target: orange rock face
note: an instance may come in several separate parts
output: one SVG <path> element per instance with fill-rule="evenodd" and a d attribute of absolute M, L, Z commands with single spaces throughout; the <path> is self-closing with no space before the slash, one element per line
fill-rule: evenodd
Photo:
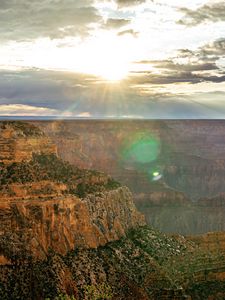
<path fill-rule="evenodd" d="M 221 253 L 221 254 L 225 253 L 225 232 L 221 232 L 223 231 L 219 232 L 210 232 L 206 234 L 194 236 L 190 237 L 190 239 L 204 249 L 215 252 Z"/>
<path fill-rule="evenodd" d="M 125 235 L 127 230 L 134 227 L 145 224 L 143 215 L 136 210 L 130 191 L 125 187 L 114 188 L 110 190 L 100 189 L 97 193 L 94 187 L 105 186 L 108 182 L 108 176 L 101 173 L 94 173 L 88 177 L 81 177 L 80 172 L 77 182 L 88 185 L 91 184 L 95 192 L 86 194 L 82 199 L 70 192 L 70 187 L 65 183 L 58 181 L 44 180 L 40 180 L 21 183 L 19 182 L 8 182 L 1 186 L 0 193 L 0 264 L 4 264 L 9 263 L 11 257 L 28 253 L 37 259 L 42 259 L 46 257 L 47 253 L 51 248 L 55 253 L 64 254 L 77 247 L 91 248 L 95 248 L 99 246 L 118 239 Z M 48 138 L 29 125 L 21 130 L 14 124 L 5 124 L 1 130 L 1 141 L 5 146 L 0 148 L 1 163 L 6 166 L 10 163 L 17 163 L 19 167 L 21 162 L 31 160 L 34 153 L 43 155 L 56 154 L 56 147 Z M 72 187 L 76 187 L 76 181 Z M 54 173 L 54 166 L 52 170 Z"/>
<path fill-rule="evenodd" d="M 11 243 L 20 243 L 19 237 L 22 236 L 21 241 L 26 241 L 26 248 L 37 258 L 44 258 L 50 248 L 57 253 L 64 254 L 77 247 L 91 248 L 95 248 L 108 242 L 116 240 L 124 236 L 127 230 L 136 226 L 145 224 L 143 216 L 137 211 L 133 203 L 131 194 L 127 188 L 122 187 L 118 189 L 97 195 L 89 195 L 84 200 L 74 196 L 56 196 L 49 200 L 43 195 L 36 197 L 33 196 L 31 200 L 14 199 L 10 198 L 0 202 L 0 215 L 2 216 L 0 224 L 0 230 L 1 236 L 10 236 L 17 235 L 18 239 L 16 237 Z M 6 252 L 4 257 L 0 258 L 1 263 L 7 256 Z"/>
<path fill-rule="evenodd" d="M 29 132 L 25 133 L 17 128 L 13 123 L 6 123 L 3 128 L 0 128 L 0 162 L 6 163 L 27 161 L 31 159 L 33 153 L 56 154 L 57 150 L 55 145 L 41 132 Z"/>

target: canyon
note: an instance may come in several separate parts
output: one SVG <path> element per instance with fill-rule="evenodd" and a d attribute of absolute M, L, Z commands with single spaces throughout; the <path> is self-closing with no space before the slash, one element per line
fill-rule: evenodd
<path fill-rule="evenodd" d="M 83 168 L 92 168 L 109 174 L 124 185 L 128 186 L 133 193 L 136 206 L 145 215 L 147 223 L 166 232 L 176 232 L 182 234 L 199 234 L 208 232 L 225 230 L 225 225 L 223 221 L 225 216 L 224 200 L 225 160 L 225 122 L 220 120 L 102 120 L 57 120 L 53 121 L 32 122 L 42 129 L 56 143 L 60 157 L 76 166 Z"/>
<path fill-rule="evenodd" d="M 194 299 L 223 299 L 225 295 L 225 237 L 223 232 L 208 233 L 204 235 L 189 235 L 185 237 L 179 234 L 167 235 L 146 224 L 144 215 L 136 209 L 129 186 L 133 187 L 136 203 L 147 216 L 151 214 L 150 222 L 155 217 L 160 226 L 168 213 L 175 226 L 187 222 L 183 229 L 190 226 L 189 219 L 176 220 L 170 209 L 196 208 L 196 203 L 201 207 L 214 207 L 220 210 L 223 204 L 223 193 L 207 198 L 202 195 L 198 201 L 191 199 L 185 190 L 176 190 L 166 179 L 166 172 L 178 172 L 177 163 L 172 163 L 173 151 L 162 142 L 162 130 L 168 131 L 168 127 L 154 124 L 150 135 L 147 131 L 148 121 L 141 134 L 139 126 L 135 125 L 137 131 L 130 135 L 126 126 L 112 127 L 112 137 L 108 139 L 108 127 L 104 135 L 93 129 L 88 133 L 85 123 L 79 127 L 75 121 L 74 129 L 84 132 L 76 137 L 69 122 L 56 123 L 18 122 L 0 122 L 1 138 L 0 159 L 0 299 L 19 299 L 75 299 L 132 299 L 169 299 L 175 300 Z M 108 143 L 109 149 L 115 151 L 110 160 L 107 153 L 102 149 L 99 155 L 97 149 L 105 145 L 104 138 Z M 116 177 L 121 176 L 122 185 L 104 172 L 103 167 L 110 168 Z M 153 208 L 166 209 L 164 215 L 160 220 Z M 118 149 L 116 136 L 121 139 L 122 148 Z M 148 215 L 146 213 L 146 200 L 150 203 Z M 125 130 L 129 140 L 124 141 Z M 100 168 L 94 168 L 100 159 Z M 69 124 L 68 133 L 65 128 Z M 94 148 L 90 148 L 90 140 Z M 102 144 L 97 142 L 102 138 Z M 119 174 L 121 168 L 125 171 Z M 62 136 L 61 125 L 64 129 Z M 164 135 L 169 138 L 168 132 Z"/>
<path fill-rule="evenodd" d="M 131 228 L 145 224 L 144 217 L 135 208 L 131 194 L 128 188 L 120 186 L 112 181 L 110 177 L 102 173 L 74 168 L 70 168 L 58 158 L 56 148 L 48 138 L 31 125 L 24 124 L 24 128 L 18 128 L 21 123 L 5 123 L 2 132 L 2 142 L 9 147 L 9 156 L 3 148 L 0 170 L 0 200 L 0 214 L 1 218 L 0 229 L 0 241 L 8 243 L 3 248 L 1 257 L 3 261 L 11 257 L 18 255 L 17 251 L 28 252 L 38 258 L 45 258 L 49 248 L 60 254 L 65 254 L 76 247 L 95 248 L 120 238 Z M 84 190 L 92 188 L 92 192 L 86 195 Z M 63 172 L 68 172 L 63 177 Z"/>

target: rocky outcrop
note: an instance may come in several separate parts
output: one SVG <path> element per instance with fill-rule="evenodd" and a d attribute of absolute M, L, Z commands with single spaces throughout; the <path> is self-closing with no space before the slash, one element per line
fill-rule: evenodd
<path fill-rule="evenodd" d="M 0 266 L 0 295 L 3 299 L 18 298 L 35 300 L 48 298 L 52 299 L 56 299 L 57 294 L 63 294 L 74 295 L 78 300 L 85 299 L 95 299 L 97 294 L 100 299 L 105 298 L 115 300 L 119 299 L 124 300 L 129 299 L 138 300 L 159 299 L 182 300 L 189 299 L 184 289 L 181 284 L 175 281 L 175 277 L 173 265 L 175 260 L 179 260 L 188 254 L 193 247 L 189 242 L 181 238 L 179 239 L 168 237 L 147 227 L 139 227 L 139 228 L 128 231 L 126 236 L 117 241 L 109 243 L 104 246 L 92 249 L 88 248 L 78 248 L 64 256 L 52 252 L 48 254 L 45 260 L 39 261 L 23 260 L 22 264 L 19 260 L 13 266 L 13 275 L 11 265 Z M 17 288 L 13 288 L 13 279 L 16 283 Z"/>
<path fill-rule="evenodd" d="M 136 209 L 133 203 L 131 194 L 127 188 L 123 187 L 95 195 L 89 195 L 85 198 L 81 199 L 72 195 L 62 195 L 64 187 L 62 186 L 57 189 L 56 193 L 46 194 L 32 195 L 32 198 L 22 200 L 21 198 L 9 198 L 0 202 L 0 214 L 1 218 L 0 227 L 0 240 L 3 245 L 1 252 L 4 257 L 0 258 L 0 262 L 4 263 L 5 259 L 9 259 L 19 253 L 25 246 L 27 253 L 31 254 L 37 259 L 44 259 L 50 249 L 57 253 L 64 255 L 68 252 L 78 247 L 87 248 L 96 248 L 109 242 L 120 239 L 130 229 L 144 224 L 144 218 Z M 13 246 L 15 243 L 18 245 L 14 252 Z M 18 194 L 21 194 L 21 189 L 17 188 Z"/>
<path fill-rule="evenodd" d="M 20 162 L 30 160 L 32 157 L 33 153 L 56 154 L 56 147 L 39 129 L 32 125 L 24 125 L 24 123 L 18 122 L 0 122 L 0 162 L 7 164 L 13 162 Z"/>
<path fill-rule="evenodd" d="M 13 265 L 7 264 L 0 267 L 0 299 L 29 299 L 36 300 L 49 298 L 54 300 L 58 294 L 75 296 L 77 300 L 86 299 L 94 299 L 94 295 L 100 298 L 106 298 L 114 300 L 121 299 L 145 300 L 152 299 L 184 300 L 199 299 L 219 299 L 217 295 L 224 296 L 224 267 L 225 257 L 219 256 L 206 250 L 191 240 L 180 236 L 170 237 L 146 226 L 133 229 L 128 231 L 125 237 L 97 248 L 77 248 L 66 255 L 59 255 L 52 251 L 48 253 L 46 259 L 39 261 L 33 261 L 29 257 L 21 261 L 17 259 Z"/>
<path fill-rule="evenodd" d="M 38 129 L 31 124 L 12 122 L 3 123 L 0 124 L 1 132 L 1 139 L 8 143 L 9 147 L 4 148 L 0 169 L 0 263 L 4 264 L 23 254 L 30 255 L 36 259 L 45 259 L 50 249 L 56 253 L 63 255 L 77 247 L 94 248 L 104 245 L 109 242 L 120 239 L 131 228 L 145 224 L 144 217 L 135 208 L 130 191 L 126 187 L 122 187 L 105 174 L 94 171 L 82 170 L 66 164 L 56 156 L 56 146 Z"/>

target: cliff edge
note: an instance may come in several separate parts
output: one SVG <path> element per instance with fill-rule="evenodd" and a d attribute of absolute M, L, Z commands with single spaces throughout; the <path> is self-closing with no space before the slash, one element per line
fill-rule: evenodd
<path fill-rule="evenodd" d="M 1 122 L 0 127 L 0 238 L 0 264 L 8 263 L 18 256 L 31 256 L 37 259 L 45 259 L 49 250 L 63 255 L 77 247 L 94 248 L 119 239 L 130 229 L 145 224 L 144 218 L 135 208 L 130 191 L 125 187 L 121 186 L 110 177 L 100 172 L 80 169 L 63 162 L 57 155 L 56 147 L 41 131 L 31 124 L 16 122 Z"/>

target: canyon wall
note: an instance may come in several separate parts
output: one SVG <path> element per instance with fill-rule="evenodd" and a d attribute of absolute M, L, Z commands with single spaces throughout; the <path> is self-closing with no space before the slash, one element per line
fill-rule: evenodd
<path fill-rule="evenodd" d="M 214 198 L 218 196 L 222 198 L 225 191 L 225 125 L 225 121 L 203 120 L 182 120 L 152 121 L 134 120 L 120 121 L 88 120 L 62 121 L 34 122 L 57 143 L 59 155 L 72 164 L 86 168 L 94 168 L 108 173 L 131 189 L 137 206 L 145 215 L 148 223 L 167 232 L 179 232 L 183 234 L 196 234 L 214 230 L 224 230 L 224 223 L 225 209 L 223 205 L 214 207 Z M 206 199 L 204 207 L 200 204 Z"/>
<path fill-rule="evenodd" d="M 39 192 L 36 196 L 33 194 L 31 200 L 11 197 L 0 202 L 0 214 L 1 218 L 0 227 L 0 239 L 2 248 L 2 258 L 0 262 L 4 263 L 5 258 L 9 259 L 22 251 L 26 251 L 31 254 L 36 258 L 42 259 L 46 258 L 49 248 L 55 252 L 63 255 L 77 247 L 90 248 L 94 248 L 112 241 L 120 239 L 131 228 L 145 224 L 143 216 L 137 212 L 134 206 L 131 194 L 127 188 L 122 187 L 115 190 L 88 196 L 82 200 L 72 195 L 67 196 L 60 194 L 59 189 L 57 194 L 45 195 Z M 39 187 L 44 188 L 42 187 L 39 182 Z M 48 199 L 50 195 L 52 199 Z M 15 243 L 18 246 L 14 247 Z"/>
<path fill-rule="evenodd" d="M 31 255 L 37 258 L 44 259 L 50 249 L 59 254 L 64 254 L 77 247 L 95 248 L 108 242 L 120 239 L 129 229 L 145 224 L 143 215 L 136 210 L 130 191 L 112 180 L 108 175 L 94 171 L 82 170 L 66 164 L 58 158 L 55 145 L 40 131 L 32 125 L 15 122 L 1 124 L 1 139 L 4 143 L 9 145 L 7 153 L 6 148 L 0 148 L 0 154 L 2 158 L 0 169 L 0 263 L 4 264 L 15 256 Z"/>
<path fill-rule="evenodd" d="M 42 153 L 49 154 L 56 153 L 56 146 L 51 142 L 49 138 L 44 135 L 39 129 L 31 125 L 27 126 L 22 123 L 16 122 L 0 122 L 0 162 L 6 163 L 15 162 L 20 162 L 28 160 L 32 158 L 33 153 Z"/>

